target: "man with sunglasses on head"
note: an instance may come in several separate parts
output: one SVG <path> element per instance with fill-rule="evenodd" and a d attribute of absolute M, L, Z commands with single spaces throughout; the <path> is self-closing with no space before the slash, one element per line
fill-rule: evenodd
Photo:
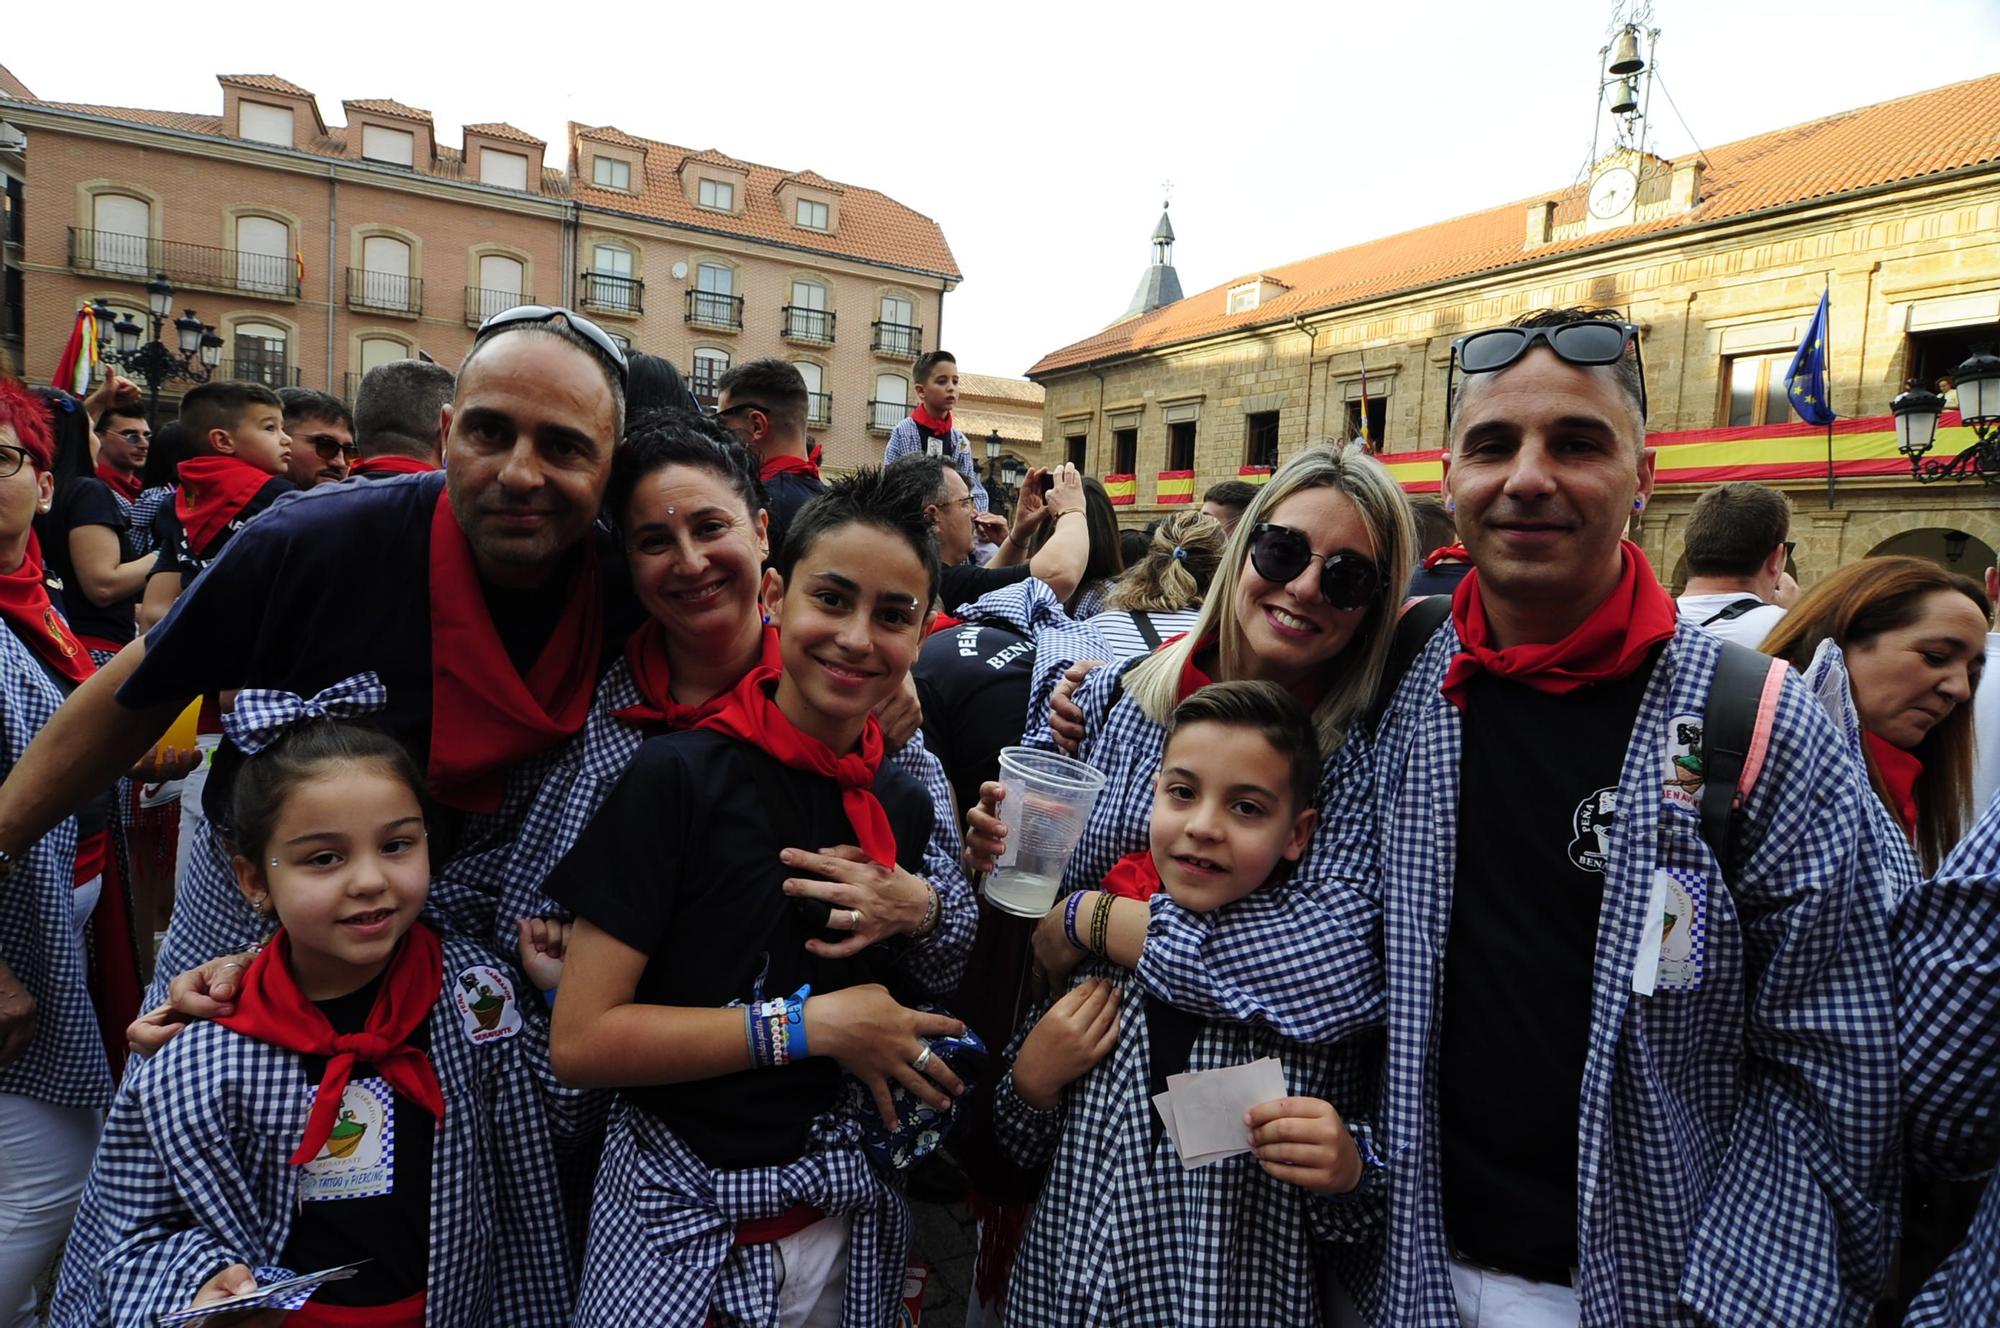
<path fill-rule="evenodd" d="M 242 529 L 161 622 L 80 687 L 0 785 L 0 883 L 23 851 L 87 795 L 130 766 L 192 699 L 245 688 L 278 689 L 306 699 L 365 673 L 379 678 L 387 702 L 366 719 L 399 739 L 426 771 L 438 812 L 429 829 L 433 866 L 508 843 L 540 762 L 583 724 L 600 667 L 605 612 L 592 533 L 623 421 L 624 355 L 600 328 L 570 311 L 528 305 L 487 319 L 466 358 L 445 416 L 445 471 L 321 488 L 288 498 Z M 246 949 L 261 933 L 212 834 L 201 835 L 181 881 L 153 992 L 193 966 Z M 225 829 L 239 753 L 225 740 L 204 792 L 205 828 Z M 220 1013 L 244 967 L 230 958 L 190 984 L 207 995 L 181 1004 L 188 1013 Z M 488 935 L 491 920 L 473 918 L 467 932 Z M 326 714 L 353 713 L 328 701 Z"/>
<path fill-rule="evenodd" d="M 757 458 L 766 495 L 769 543 L 774 556 L 781 546 L 791 519 L 805 504 L 826 491 L 817 466 L 808 454 L 806 425 L 809 401 L 806 383 L 796 366 L 775 357 L 762 357 L 732 367 L 718 379 L 718 404 L 714 416 Z"/>
<path fill-rule="evenodd" d="M 1335 871 L 1380 897 L 1388 1036 L 1379 1137 L 1395 1149 L 1376 1321 L 1410 1325 L 1861 1324 L 1883 1287 L 1895 1222 L 1896 1050 L 1886 909 L 1900 866 L 1875 860 L 1865 834 L 1869 787 L 1819 705 L 1789 671 L 1763 677 L 1775 710 L 1759 772 L 1719 851 L 1704 835 L 1700 798 L 1704 710 L 1723 644 L 1684 622 L 1625 529 L 1653 492 L 1637 329 L 1612 312 L 1558 309 L 1457 340 L 1443 493 L 1474 566 L 1401 682 L 1367 752 L 1374 822 Z"/>

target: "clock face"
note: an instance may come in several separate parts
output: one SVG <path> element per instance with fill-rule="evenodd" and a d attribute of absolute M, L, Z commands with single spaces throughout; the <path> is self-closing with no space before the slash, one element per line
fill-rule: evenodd
<path fill-rule="evenodd" d="M 1637 177 L 1629 168 L 1617 167 L 1605 171 L 1594 181 L 1588 197 L 1588 207 L 1591 214 L 1601 219 L 1613 217 L 1623 213 L 1632 202 L 1636 194 Z"/>

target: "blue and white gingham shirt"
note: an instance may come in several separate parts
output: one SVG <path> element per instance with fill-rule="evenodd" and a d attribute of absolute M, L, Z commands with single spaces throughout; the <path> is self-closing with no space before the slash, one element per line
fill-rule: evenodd
<path fill-rule="evenodd" d="M 950 459 L 965 479 L 974 502 L 975 510 L 982 513 L 989 510 L 988 495 L 979 476 L 966 435 L 954 426 L 950 436 Z M 927 441 L 912 416 L 906 416 L 891 433 L 886 445 L 882 464 L 886 466 L 907 454 L 924 454 Z"/>

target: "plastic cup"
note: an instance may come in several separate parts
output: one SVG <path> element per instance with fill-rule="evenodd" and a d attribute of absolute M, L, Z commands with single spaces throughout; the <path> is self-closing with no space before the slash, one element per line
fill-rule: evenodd
<path fill-rule="evenodd" d="M 1088 764 L 1053 753 L 1018 746 L 1003 748 L 999 758 L 1000 781 L 1007 791 L 999 813 L 1008 830 L 1006 849 L 984 887 L 985 897 L 996 907 L 1015 916 L 1040 917 L 1053 905 L 1065 871 L 1105 781 L 1105 774 Z"/>

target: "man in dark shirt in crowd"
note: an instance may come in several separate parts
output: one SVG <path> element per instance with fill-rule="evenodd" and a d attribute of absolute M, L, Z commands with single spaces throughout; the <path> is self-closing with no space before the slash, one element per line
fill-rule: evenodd
<path fill-rule="evenodd" d="M 1439 497 L 1424 495 L 1410 499 L 1411 514 L 1416 531 L 1420 565 L 1412 574 L 1407 594 L 1413 597 L 1452 593 L 1471 570 L 1470 555 L 1459 540 L 1452 514 Z"/>
<path fill-rule="evenodd" d="M 719 378 L 716 418 L 749 449 L 758 462 L 767 500 L 769 545 L 775 557 L 793 516 L 800 508 L 826 490 L 817 466 L 808 456 L 807 424 L 809 400 L 805 379 L 794 365 L 771 356 L 744 362 L 729 369 Z"/>
<path fill-rule="evenodd" d="M 1237 523 L 1255 497 L 1256 489 L 1244 480 L 1222 481 L 1210 487 L 1203 495 L 1202 511 L 1222 523 L 1226 532 L 1233 532 Z"/>
<path fill-rule="evenodd" d="M 452 400 L 455 376 L 442 366 L 426 360 L 406 359 L 379 365 L 367 372 L 355 394 L 354 439 L 357 456 L 349 475 L 373 479 L 391 475 L 432 471 L 440 468 L 439 442 L 443 436 L 443 412 Z"/>
<path fill-rule="evenodd" d="M 292 441 L 286 477 L 300 490 L 345 480 L 355 456 L 353 415 L 345 403 L 329 394 L 305 387 L 285 387 L 278 391 L 283 404 L 285 429 Z"/>
<path fill-rule="evenodd" d="M 890 463 L 888 471 L 919 494 L 935 528 L 941 567 L 937 602 L 947 615 L 991 590 L 1035 576 L 1046 583 L 1065 601 L 1080 581 L 1089 556 L 1089 533 L 1083 517 L 1084 493 L 1081 477 L 1074 466 L 1060 466 L 1050 473 L 1032 469 L 1023 484 L 1012 527 L 991 563 L 983 567 L 969 561 L 976 537 L 971 493 L 961 473 L 944 458 L 911 452 Z M 1023 559 L 1036 528 L 1046 520 L 1055 528 L 1032 558 Z M 1039 481 L 1045 472 L 1053 478 L 1047 494 L 1039 492 Z"/>
<path fill-rule="evenodd" d="M 104 410 L 95 423 L 95 473 L 128 508 L 143 490 L 143 475 L 152 440 L 152 430 L 141 406 L 136 403 L 116 404 Z"/>

